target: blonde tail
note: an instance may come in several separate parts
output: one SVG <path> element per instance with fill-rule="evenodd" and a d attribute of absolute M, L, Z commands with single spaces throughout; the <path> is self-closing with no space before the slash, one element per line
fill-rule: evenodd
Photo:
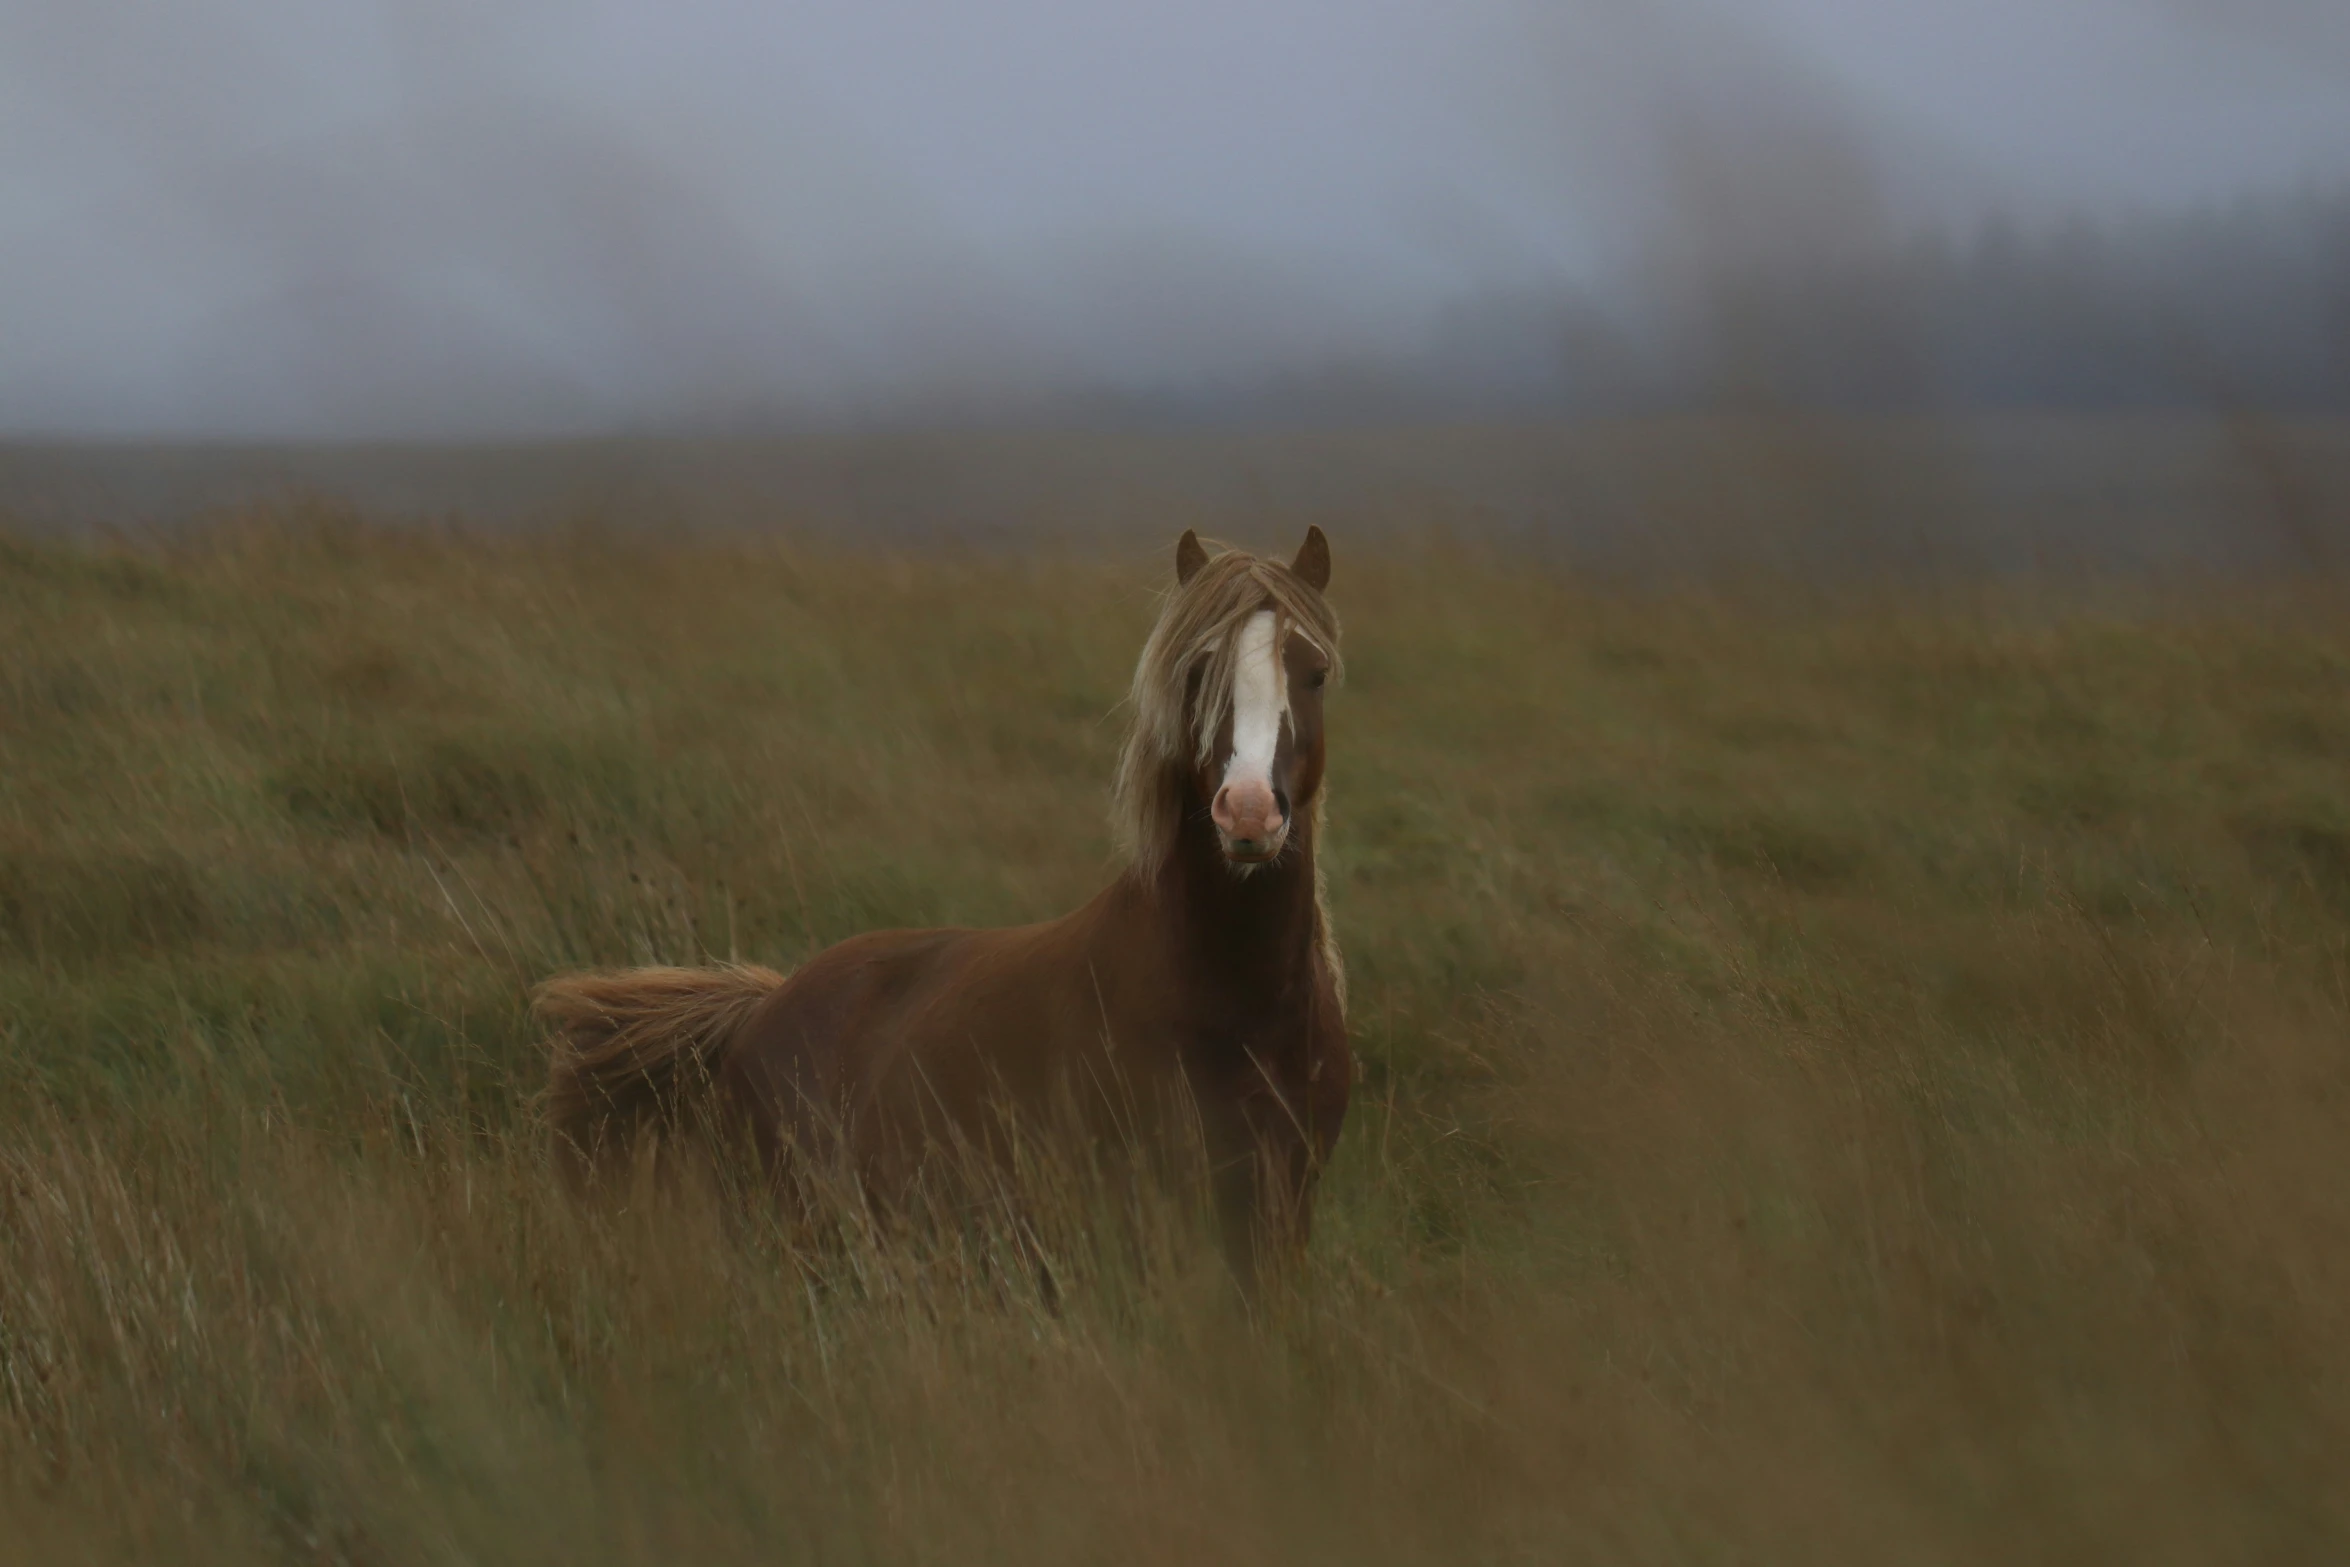
<path fill-rule="evenodd" d="M 625 1153 L 649 1125 L 679 1115 L 688 1097 L 707 1086 L 714 1061 L 756 1006 L 784 982 L 784 975 L 764 967 L 731 964 L 709 968 L 652 967 L 576 974 L 546 980 L 533 994 L 533 1014 L 551 1028 L 551 1069 L 540 1110 L 564 1151 L 585 1167 L 606 1156 Z"/>

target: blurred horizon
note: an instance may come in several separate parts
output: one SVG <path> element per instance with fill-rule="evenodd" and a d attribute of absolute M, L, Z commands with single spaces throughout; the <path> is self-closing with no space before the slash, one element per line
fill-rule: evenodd
<path fill-rule="evenodd" d="M 963 426 L 1282 425 L 1749 410 L 2344 410 L 2350 394 L 2350 12 L 2312 0 L 1931 4 L 1891 12 L 1843 0 L 1423 4 L 1138 5 L 1078 14 L 1021 0 L 976 15 L 918 0 L 796 8 L 394 4 L 49 7 L 0 3 L 1 440 L 451 441 Z"/>

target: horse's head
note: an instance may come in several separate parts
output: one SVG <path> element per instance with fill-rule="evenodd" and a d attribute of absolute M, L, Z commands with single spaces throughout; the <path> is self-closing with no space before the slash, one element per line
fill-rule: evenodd
<path fill-rule="evenodd" d="M 1223 863 L 1244 872 L 1275 860 L 1300 841 L 1298 822 L 1308 821 L 1324 772 L 1322 688 L 1338 669 L 1339 625 L 1322 594 L 1330 575 L 1330 548 L 1319 528 L 1309 528 L 1305 543 L 1290 563 L 1233 549 L 1212 556 L 1188 530 L 1176 548 L 1176 581 L 1137 662 L 1130 701 L 1135 718 L 1120 760 L 1113 810 L 1120 838 L 1146 882 L 1173 856 L 1186 824 L 1211 825 Z"/>
<path fill-rule="evenodd" d="M 1275 861 L 1291 841 L 1295 822 L 1314 802 L 1324 771 L 1323 691 L 1336 659 L 1335 624 L 1321 598 L 1330 576 L 1330 547 L 1316 526 L 1287 567 L 1234 552 L 1211 561 L 1195 534 L 1186 531 L 1176 549 L 1179 590 L 1190 590 L 1205 572 L 1224 571 L 1228 584 L 1203 584 L 1225 602 L 1224 612 L 1210 618 L 1207 641 L 1195 648 L 1186 679 L 1186 729 L 1194 738 L 1195 799 L 1205 801 L 1225 861 L 1245 869 Z"/>

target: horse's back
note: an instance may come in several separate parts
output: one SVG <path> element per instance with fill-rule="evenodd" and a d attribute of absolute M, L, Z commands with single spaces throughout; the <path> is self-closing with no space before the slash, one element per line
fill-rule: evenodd
<path fill-rule="evenodd" d="M 1083 968 L 1082 934 L 1064 921 L 995 929 L 907 929 L 864 933 L 824 950 L 799 968 L 743 1022 L 723 1073 L 766 1130 L 805 1140 L 810 1134 L 847 1132 L 862 1141 L 888 1129 L 937 1131 L 943 1122 L 973 1130 L 989 1105 L 1042 1099 L 1084 1035 L 1074 972 Z"/>

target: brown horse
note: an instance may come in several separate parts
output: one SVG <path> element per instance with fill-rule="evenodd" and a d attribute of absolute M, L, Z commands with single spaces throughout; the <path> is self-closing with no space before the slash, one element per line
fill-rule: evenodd
<path fill-rule="evenodd" d="M 1177 544 L 1176 580 L 1138 662 L 1113 799 L 1126 868 L 1090 903 L 1059 919 L 1019 928 L 880 931 L 821 951 L 788 977 L 761 968 L 649 969 L 560 977 L 540 987 L 537 1008 L 556 1028 L 547 1115 L 565 1145 L 584 1156 L 625 1149 L 642 1129 L 679 1110 L 687 1088 L 706 1088 L 778 1173 L 822 1148 L 843 1161 L 867 1197 L 886 1204 L 959 1150 L 982 1149 L 999 1163 L 1018 1130 L 1074 1109 L 1092 1136 L 1129 1145 L 1183 1135 L 1203 1140 L 1228 1253 L 1243 1276 L 1305 1240 L 1315 1181 L 1341 1127 L 1354 1072 L 1343 1022 L 1343 974 L 1323 906 L 1315 852 L 1325 757 L 1322 689 L 1338 663 L 1339 626 L 1323 599 L 1331 560 L 1318 527 L 1288 565 L 1235 550 L 1211 558 L 1190 531 Z"/>

